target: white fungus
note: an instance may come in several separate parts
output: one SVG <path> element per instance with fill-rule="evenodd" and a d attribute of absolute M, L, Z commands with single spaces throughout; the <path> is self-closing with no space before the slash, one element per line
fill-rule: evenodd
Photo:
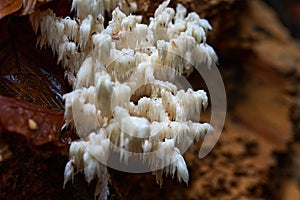
<path fill-rule="evenodd" d="M 48 45 L 57 56 L 58 62 L 64 67 L 66 76 L 74 91 L 64 95 L 65 105 L 65 126 L 73 127 L 81 139 L 71 142 L 69 153 L 70 160 L 65 167 L 64 187 L 77 171 L 83 171 L 87 182 L 91 182 L 95 177 L 98 181 L 94 195 L 105 200 L 109 194 L 108 185 L 109 176 L 106 165 L 111 153 L 111 147 L 116 146 L 119 152 L 121 162 L 128 163 L 133 153 L 142 153 L 143 163 L 147 163 L 156 177 L 157 182 L 161 185 L 163 180 L 163 174 L 177 177 L 178 181 L 188 182 L 189 177 L 187 167 L 182 154 L 192 144 L 194 140 L 198 141 L 208 134 L 212 133 L 212 127 L 207 123 L 200 123 L 199 119 L 201 110 L 206 108 L 208 104 L 208 99 L 204 90 L 193 91 L 191 88 L 183 90 L 176 85 L 176 78 L 184 74 L 190 74 L 194 67 L 203 67 L 203 63 L 208 68 L 217 62 L 217 57 L 212 47 L 206 44 L 206 32 L 212 28 L 206 19 L 201 19 L 197 13 L 189 13 L 186 17 L 187 11 L 182 4 L 178 4 L 176 10 L 168 7 L 170 0 L 165 1 L 157 8 L 149 25 L 141 24 L 141 16 L 137 16 L 130 13 L 136 10 L 136 4 L 125 0 L 73 0 L 72 9 L 75 13 L 74 20 L 69 17 L 59 18 L 50 10 L 34 12 L 30 17 L 34 31 L 40 35 L 38 41 L 40 47 Z M 104 11 L 111 13 L 112 18 L 107 27 L 104 26 Z"/>

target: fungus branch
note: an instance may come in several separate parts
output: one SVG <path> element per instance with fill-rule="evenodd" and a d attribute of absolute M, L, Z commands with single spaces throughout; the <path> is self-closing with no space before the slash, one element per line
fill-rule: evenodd
<path fill-rule="evenodd" d="M 30 17 L 34 31 L 39 34 L 38 42 L 41 47 L 49 45 L 64 68 L 66 77 L 74 90 L 64 95 L 65 103 L 65 122 L 67 126 L 73 126 L 82 140 L 72 142 L 69 151 L 70 160 L 67 164 L 65 170 L 65 183 L 72 178 L 75 171 L 84 171 L 85 177 L 88 182 L 95 178 L 99 178 L 95 194 L 105 199 L 109 193 L 107 185 L 109 176 L 107 170 L 108 160 L 112 153 L 118 151 L 120 162 L 128 163 L 135 154 L 141 155 L 142 162 L 147 164 L 156 176 L 157 182 L 162 185 L 162 174 L 177 175 L 178 180 L 187 183 L 189 178 L 186 164 L 182 155 L 187 148 L 193 143 L 194 139 L 199 140 L 212 131 L 212 127 L 208 124 L 199 122 L 200 111 L 208 106 L 208 99 L 204 90 L 194 91 L 190 88 L 185 90 L 176 85 L 176 80 L 183 74 L 190 74 L 194 67 L 204 66 L 209 67 L 217 63 L 217 57 L 213 49 L 206 42 L 206 32 L 211 29 L 210 24 L 193 12 L 188 14 L 185 8 L 180 3 L 175 9 L 167 7 L 170 0 L 165 1 L 158 7 L 150 21 L 149 25 L 141 24 L 141 17 L 130 14 L 126 15 L 136 9 L 136 4 L 123 1 L 87 1 L 73 0 L 72 9 L 76 11 L 75 18 L 59 18 L 50 10 L 35 12 Z M 112 20 L 104 27 L 104 11 L 112 11 Z"/>

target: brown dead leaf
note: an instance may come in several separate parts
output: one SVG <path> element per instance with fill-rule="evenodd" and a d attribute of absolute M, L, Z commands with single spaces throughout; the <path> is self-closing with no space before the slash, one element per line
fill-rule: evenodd
<path fill-rule="evenodd" d="M 0 3 L 0 19 L 17 11 L 20 9 L 21 9 L 22 5 L 22 0 L 1 0 Z"/>
<path fill-rule="evenodd" d="M 32 13 L 38 9 L 45 9 L 49 8 L 53 10 L 56 14 L 58 16 L 65 16 L 69 14 L 72 0 L 1 0 L 0 3 L 0 20 L 6 16 L 12 14 L 16 16 L 24 16 Z"/>
<path fill-rule="evenodd" d="M 61 129 L 64 123 L 63 117 L 64 111 L 53 111 L 49 109 L 41 107 L 41 106 L 7 97 L 0 96 L 0 133 L 7 132 L 13 133 L 17 133 L 24 136 L 29 140 L 31 144 L 38 146 L 46 144 L 51 142 L 57 144 L 59 147 L 59 140 Z"/>
<path fill-rule="evenodd" d="M 61 128 L 64 123 L 63 115 L 64 105 L 62 99 L 62 95 L 67 92 L 67 86 L 63 76 L 63 70 L 57 65 L 52 53 L 48 50 L 43 49 L 41 50 L 36 48 L 36 38 L 28 21 L 28 17 L 16 17 L 10 16 L 1 20 L 0 21 L 0 96 L 0 125 L 0 133 L 16 134 L 25 136 L 30 145 L 37 147 L 48 145 L 56 146 L 56 153 L 64 144 L 60 143 Z"/>
<path fill-rule="evenodd" d="M 66 91 L 66 86 L 63 74 L 63 70 L 57 65 L 52 53 L 48 50 L 42 50 L 35 48 L 36 41 L 35 36 L 28 21 L 27 17 L 11 17 L 0 21 L 1 30 L 0 35 L 0 95 L 6 96 L 26 101 L 54 110 L 63 110 L 62 96 Z"/>
<path fill-rule="evenodd" d="M 2 18 L 18 11 L 17 15 L 23 16 L 31 13 L 34 12 L 35 9 L 42 5 L 51 1 L 53 0 L 1 0 L 0 3 L 0 19 Z"/>

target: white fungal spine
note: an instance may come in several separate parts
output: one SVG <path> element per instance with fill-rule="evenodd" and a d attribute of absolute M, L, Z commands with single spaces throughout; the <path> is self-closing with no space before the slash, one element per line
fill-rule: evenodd
<path fill-rule="evenodd" d="M 40 33 L 39 46 L 49 45 L 66 71 L 66 76 L 74 91 L 64 95 L 65 103 L 65 120 L 67 126 L 74 126 L 77 133 L 82 140 L 72 142 L 69 151 L 70 161 L 66 164 L 64 185 L 72 178 L 75 171 L 84 171 L 85 177 L 89 183 L 94 177 L 99 179 L 95 194 L 105 200 L 109 194 L 107 185 L 109 176 L 105 164 L 110 156 L 111 146 L 117 146 L 120 152 L 120 161 L 125 163 L 129 162 L 131 154 L 127 152 L 143 153 L 142 159 L 155 173 L 158 184 L 162 184 L 162 174 L 177 175 L 178 180 L 187 183 L 189 178 L 187 168 L 182 154 L 193 143 L 194 139 L 198 140 L 212 132 L 212 128 L 208 123 L 199 123 L 200 111 L 208 106 L 208 98 L 203 90 L 194 91 L 190 88 L 186 90 L 179 89 L 175 82 L 177 77 L 192 72 L 192 66 L 197 67 L 204 65 L 209 67 L 217 62 L 217 57 L 212 47 L 206 44 L 206 32 L 211 29 L 210 24 L 195 13 L 189 13 L 186 18 L 187 10 L 179 3 L 175 11 L 168 7 L 170 0 L 165 1 L 158 7 L 150 21 L 149 25 L 141 24 L 141 16 L 127 15 L 120 10 L 128 13 L 136 9 L 136 5 L 127 1 L 89 0 L 74 0 L 71 9 L 75 11 L 76 20 L 69 17 L 59 18 L 51 11 L 36 12 L 30 16 L 31 21 L 34 31 Z M 112 13 L 112 20 L 104 28 L 104 10 Z"/>

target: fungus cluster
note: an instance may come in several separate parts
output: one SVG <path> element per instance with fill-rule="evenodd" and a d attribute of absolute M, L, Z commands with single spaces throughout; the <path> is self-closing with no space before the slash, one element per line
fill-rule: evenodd
<path fill-rule="evenodd" d="M 74 173 L 83 171 L 87 182 L 91 182 L 95 177 L 98 181 L 94 195 L 105 200 L 109 193 L 108 186 L 109 175 L 107 169 L 110 157 L 113 153 L 118 153 L 119 162 L 128 164 L 135 155 L 151 170 L 156 177 L 157 182 L 161 185 L 163 180 L 162 175 L 176 175 L 178 180 L 187 183 L 189 178 L 187 167 L 182 154 L 195 140 L 199 140 L 212 131 L 212 127 L 207 123 L 200 123 L 199 119 L 201 110 L 206 108 L 208 104 L 208 98 L 204 90 L 194 91 L 190 88 L 181 88 L 178 77 L 190 74 L 194 67 L 204 66 L 209 67 L 217 63 L 217 57 L 212 47 L 206 44 L 206 32 L 212 28 L 206 19 L 202 19 L 194 12 L 187 14 L 186 8 L 179 3 L 175 9 L 168 7 L 169 0 L 162 3 L 156 10 L 148 25 L 141 23 L 142 17 L 131 14 L 125 15 L 136 10 L 136 4 L 125 1 L 119 1 L 73 0 L 72 7 L 75 16 L 72 20 L 70 17 L 59 18 L 50 10 L 34 12 L 30 17 L 33 28 L 38 35 L 38 43 L 40 47 L 49 46 L 57 56 L 58 61 L 64 68 L 66 78 L 73 88 L 72 92 L 64 95 L 65 105 L 65 126 L 73 127 L 81 139 L 77 141 L 72 141 L 69 150 L 70 159 L 65 168 L 64 185 L 73 177 Z M 104 11 L 111 12 L 111 19 L 105 28 L 104 24 Z"/>

